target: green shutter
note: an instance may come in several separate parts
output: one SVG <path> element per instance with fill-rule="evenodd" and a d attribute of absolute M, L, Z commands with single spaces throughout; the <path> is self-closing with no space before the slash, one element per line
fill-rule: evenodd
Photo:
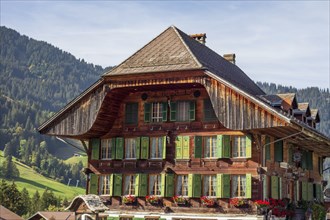
<path fill-rule="evenodd" d="M 314 199 L 314 188 L 313 183 L 309 182 L 307 183 L 308 193 L 308 201 L 313 201 Z"/>
<path fill-rule="evenodd" d="M 188 149 L 190 149 L 190 145 L 189 141 L 190 143 L 189 138 L 190 140 L 189 136 L 183 136 L 182 141 L 182 159 L 189 159 L 190 157 L 190 152 L 189 154 L 190 150 Z"/>
<path fill-rule="evenodd" d="M 192 197 L 196 198 L 201 197 L 202 184 L 201 183 L 201 174 L 193 174 L 192 179 Z"/>
<path fill-rule="evenodd" d="M 114 180 L 113 174 L 110 174 L 109 177 L 109 195 L 112 196 L 113 196 L 113 189 L 114 182 L 113 178 Z"/>
<path fill-rule="evenodd" d="M 161 196 L 164 197 L 165 197 L 165 173 L 162 173 L 161 176 Z"/>
<path fill-rule="evenodd" d="M 177 109 L 176 108 L 176 103 L 175 102 L 171 102 L 170 105 L 170 121 L 176 121 L 176 113 Z"/>
<path fill-rule="evenodd" d="M 283 141 L 279 141 L 274 143 L 275 151 L 275 162 L 283 162 Z"/>
<path fill-rule="evenodd" d="M 148 189 L 148 175 L 146 174 L 136 174 L 136 180 L 135 191 L 135 195 L 138 196 L 143 197 L 147 195 Z"/>
<path fill-rule="evenodd" d="M 202 136 L 195 136 L 195 141 L 194 156 L 196 158 L 202 158 Z"/>
<path fill-rule="evenodd" d="M 136 142 L 136 159 L 140 159 L 141 149 L 140 137 L 137 137 L 135 138 Z"/>
<path fill-rule="evenodd" d="M 127 103 L 125 109 L 125 123 L 128 124 L 137 124 L 138 120 L 138 103 Z"/>
<path fill-rule="evenodd" d="M 271 176 L 271 197 L 274 199 L 279 199 L 279 178 L 276 176 Z"/>
<path fill-rule="evenodd" d="M 194 121 L 195 119 L 195 101 L 190 101 L 189 104 L 189 121 Z"/>
<path fill-rule="evenodd" d="M 162 121 L 165 122 L 167 121 L 167 109 L 168 105 L 167 102 L 163 102 L 162 105 Z"/>
<path fill-rule="evenodd" d="M 165 180 L 165 197 L 172 197 L 174 194 L 174 174 L 166 174 L 165 177 L 166 177 Z"/>
<path fill-rule="evenodd" d="M 115 158 L 118 159 L 123 159 L 124 153 L 124 138 L 120 137 L 117 137 L 116 140 L 116 154 Z"/>
<path fill-rule="evenodd" d="M 230 137 L 229 135 L 217 135 L 217 142 L 216 157 L 221 158 L 230 158 L 231 154 Z"/>
<path fill-rule="evenodd" d="M 193 174 L 188 174 L 188 197 L 193 197 Z"/>
<path fill-rule="evenodd" d="M 224 135 L 223 138 L 223 155 L 222 153 L 223 158 L 230 158 L 231 156 L 231 151 L 230 136 L 228 135 Z"/>
<path fill-rule="evenodd" d="M 246 135 L 246 158 L 251 158 L 252 156 L 252 140 L 251 135 Z"/>
<path fill-rule="evenodd" d="M 91 143 L 90 144 L 92 152 L 91 157 L 92 160 L 98 160 L 99 158 L 100 143 L 100 139 L 96 138 L 92 138 L 94 139 L 91 139 Z"/>
<path fill-rule="evenodd" d="M 278 178 L 279 184 L 279 198 L 277 199 L 282 199 L 282 177 L 280 177 Z"/>
<path fill-rule="evenodd" d="M 264 175 L 263 178 L 263 200 L 268 199 L 268 179 L 266 175 Z"/>
<path fill-rule="evenodd" d="M 266 142 L 265 145 L 266 143 L 265 150 L 265 156 L 266 160 L 270 160 L 271 159 L 270 152 L 270 143 L 269 145 L 270 141 L 270 138 L 267 136 L 266 135 L 265 142 Z"/>
<path fill-rule="evenodd" d="M 288 163 L 292 164 L 293 160 L 293 150 L 291 146 L 288 148 Z"/>
<path fill-rule="evenodd" d="M 216 197 L 218 198 L 222 198 L 222 175 L 224 174 L 219 174 L 215 175 L 217 176 L 216 193 Z"/>
<path fill-rule="evenodd" d="M 246 188 L 245 197 L 251 199 L 252 195 L 252 178 L 251 174 L 246 174 Z"/>
<path fill-rule="evenodd" d="M 318 201 L 321 201 L 322 192 L 321 191 L 321 185 L 319 184 L 315 184 L 316 198 Z"/>
<path fill-rule="evenodd" d="M 322 175 L 323 175 L 323 161 L 322 157 L 319 157 L 318 165 L 319 167 L 319 174 Z"/>
<path fill-rule="evenodd" d="M 98 177 L 97 175 L 92 173 L 91 175 L 90 173 L 89 189 L 89 194 L 96 194 L 97 196 L 98 192 Z"/>
<path fill-rule="evenodd" d="M 309 170 L 313 170 L 313 152 L 309 151 L 307 153 L 308 157 L 307 155 L 307 169 Z"/>
<path fill-rule="evenodd" d="M 115 138 L 111 138 L 110 140 L 111 144 L 111 159 L 116 159 L 116 139 Z"/>
<path fill-rule="evenodd" d="M 230 182 L 230 174 L 223 174 L 222 177 L 222 198 L 229 198 L 231 197 L 230 192 L 231 192 L 230 187 L 231 189 Z"/>
<path fill-rule="evenodd" d="M 113 196 L 121 196 L 122 194 L 122 174 L 113 174 L 113 183 L 114 181 L 113 188 Z"/>
<path fill-rule="evenodd" d="M 145 103 L 144 106 L 144 122 L 150 122 L 151 114 L 151 103 Z"/>
<path fill-rule="evenodd" d="M 175 146 L 176 146 L 175 149 L 175 158 L 178 159 L 182 159 L 182 136 L 178 136 L 176 137 Z"/>
<path fill-rule="evenodd" d="M 307 169 L 308 165 L 307 159 L 308 161 L 308 156 L 306 151 L 302 151 L 302 156 L 301 163 L 302 169 Z"/>
<path fill-rule="evenodd" d="M 141 137 L 141 155 L 140 159 L 148 159 L 149 155 L 148 156 L 149 150 L 149 137 Z"/>
<path fill-rule="evenodd" d="M 302 200 L 303 200 L 307 201 L 308 199 L 308 186 L 307 182 L 302 182 Z"/>
<path fill-rule="evenodd" d="M 167 140 L 166 136 L 163 136 L 162 139 L 162 144 L 163 142 L 162 149 L 162 159 L 166 159 L 166 144 Z"/>

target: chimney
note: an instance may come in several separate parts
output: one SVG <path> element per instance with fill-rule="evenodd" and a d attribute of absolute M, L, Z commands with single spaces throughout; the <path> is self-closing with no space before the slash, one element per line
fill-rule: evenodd
<path fill-rule="evenodd" d="M 206 41 L 206 33 L 202 33 L 198 34 L 193 34 L 189 36 L 193 38 L 196 40 L 201 43 L 205 45 Z"/>
<path fill-rule="evenodd" d="M 236 63 L 236 56 L 233 52 L 233 54 L 225 54 L 224 53 L 223 58 L 230 62 L 234 64 Z"/>

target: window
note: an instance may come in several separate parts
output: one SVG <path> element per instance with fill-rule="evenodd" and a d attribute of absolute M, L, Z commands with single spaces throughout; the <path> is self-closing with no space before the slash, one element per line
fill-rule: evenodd
<path fill-rule="evenodd" d="M 157 123 L 160 122 L 167 121 L 167 109 L 168 103 L 166 102 L 155 102 L 153 103 L 145 103 L 144 106 L 144 121 L 147 122 Z"/>
<path fill-rule="evenodd" d="M 153 159 L 162 159 L 163 157 L 163 148 L 166 147 L 164 143 L 165 139 L 165 137 L 151 137 L 150 140 L 151 145 L 150 146 L 150 158 Z"/>
<path fill-rule="evenodd" d="M 205 99 L 204 102 L 204 121 L 217 121 L 218 119 L 215 113 L 211 102 L 210 99 Z"/>
<path fill-rule="evenodd" d="M 109 186 L 111 176 L 109 175 L 103 175 L 101 176 L 100 177 L 100 181 L 99 183 L 100 195 L 109 195 L 110 193 L 110 184 Z"/>
<path fill-rule="evenodd" d="M 161 195 L 161 175 L 149 175 L 149 187 L 148 194 L 151 195 Z"/>
<path fill-rule="evenodd" d="M 135 191 L 136 177 L 135 175 L 125 175 L 124 180 L 124 186 L 123 195 L 135 195 Z"/>
<path fill-rule="evenodd" d="M 193 101 L 179 101 L 177 102 L 171 102 L 170 107 L 170 120 L 173 121 L 191 121 L 195 120 L 195 102 Z"/>
<path fill-rule="evenodd" d="M 216 157 L 217 141 L 217 136 L 212 136 L 208 137 L 204 137 L 204 157 L 207 158 L 212 158 Z"/>
<path fill-rule="evenodd" d="M 125 141 L 125 158 L 128 159 L 136 159 L 136 154 L 137 154 L 136 150 L 137 144 L 137 139 L 135 138 L 126 138 Z"/>
<path fill-rule="evenodd" d="M 138 122 L 138 103 L 127 103 L 125 109 L 125 123 L 128 124 L 137 124 Z"/>
<path fill-rule="evenodd" d="M 216 187 L 217 179 L 216 175 L 204 175 L 203 178 L 203 195 L 206 196 L 216 196 Z"/>
<path fill-rule="evenodd" d="M 246 157 L 246 136 L 233 136 L 232 139 L 233 143 L 232 152 L 232 157 Z"/>
<path fill-rule="evenodd" d="M 244 175 L 232 175 L 231 180 L 232 197 L 245 197 L 246 195 L 246 176 Z"/>
<path fill-rule="evenodd" d="M 115 139 L 104 139 L 102 140 L 101 141 L 101 159 L 109 159 L 114 158 L 115 155 L 111 155 L 114 153 L 112 153 L 115 148 Z"/>
<path fill-rule="evenodd" d="M 162 122 L 163 118 L 162 110 L 163 106 L 162 103 L 156 102 L 157 103 L 152 103 L 151 108 L 151 122 Z"/>
<path fill-rule="evenodd" d="M 188 196 L 188 175 L 177 175 L 176 182 L 176 195 Z"/>

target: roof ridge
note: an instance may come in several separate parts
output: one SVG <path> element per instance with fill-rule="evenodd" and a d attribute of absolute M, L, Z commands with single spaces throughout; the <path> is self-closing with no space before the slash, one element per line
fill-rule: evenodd
<path fill-rule="evenodd" d="M 199 61 L 195 55 L 191 50 L 183 39 L 180 33 L 179 32 L 179 31 L 183 33 L 185 33 L 173 25 L 171 27 L 173 28 L 175 32 L 178 36 L 182 43 L 190 54 L 199 67 L 202 68 L 203 66 Z"/>

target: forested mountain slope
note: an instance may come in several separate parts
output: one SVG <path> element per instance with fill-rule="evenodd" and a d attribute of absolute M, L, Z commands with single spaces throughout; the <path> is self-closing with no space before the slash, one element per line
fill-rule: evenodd
<path fill-rule="evenodd" d="M 13 155 L 23 162 L 33 167 L 44 175 L 65 183 L 70 178 L 74 181 L 78 178 L 84 185 L 84 177 L 80 174 L 81 168 L 64 163 L 63 161 L 53 156 L 70 157 L 74 150 L 58 140 L 39 134 L 36 129 L 43 122 L 98 79 L 104 71 L 102 67 L 87 63 L 83 60 L 78 60 L 74 56 L 55 47 L 45 42 L 35 40 L 20 34 L 14 30 L 1 26 L 0 29 L 0 107 L 0 150 L 4 150 L 5 155 Z"/>
<path fill-rule="evenodd" d="M 290 87 L 279 85 L 272 83 L 267 83 L 257 82 L 258 86 L 268 94 L 289 93 L 296 93 L 298 103 L 299 102 L 309 102 L 310 108 L 315 109 L 319 109 L 320 118 L 321 122 L 317 125 L 317 129 L 330 138 L 330 95 L 329 88 L 325 89 L 321 89 L 316 87 L 311 87 L 300 89 L 295 88 L 290 86 Z"/>

